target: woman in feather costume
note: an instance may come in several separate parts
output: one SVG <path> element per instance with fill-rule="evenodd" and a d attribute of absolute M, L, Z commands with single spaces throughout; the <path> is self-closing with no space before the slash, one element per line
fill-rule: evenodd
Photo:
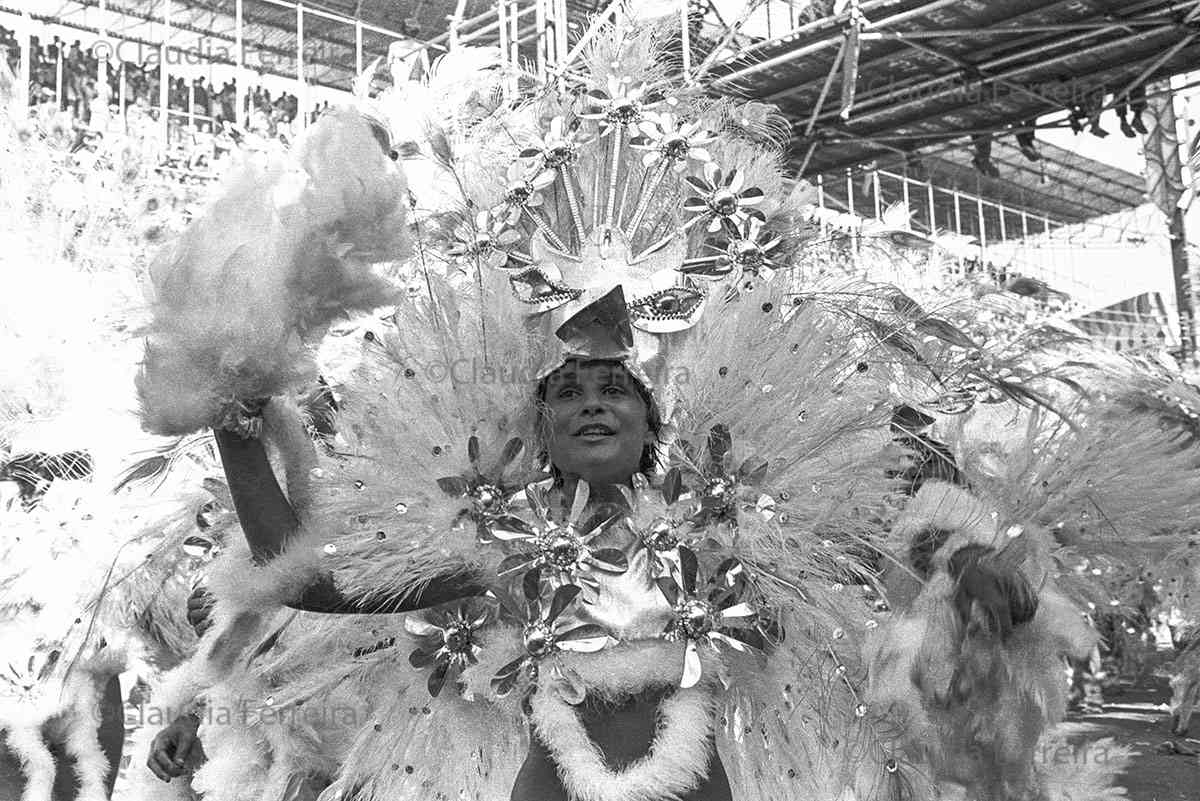
<path fill-rule="evenodd" d="M 869 604 L 846 586 L 883 510 L 891 401 L 881 350 L 771 278 L 782 267 L 799 210 L 783 191 L 776 150 L 762 144 L 772 119 L 764 107 L 706 102 L 663 81 L 654 32 L 617 29 L 593 45 L 588 92 L 575 98 L 550 91 L 509 108 L 498 103 L 485 70 L 468 107 L 428 137 L 438 176 L 413 192 L 453 198 L 452 209 L 422 219 L 409 243 L 403 180 L 363 118 L 346 111 L 323 117 L 300 144 L 294 162 L 245 172 L 155 268 L 161 306 L 140 381 L 148 425 L 164 433 L 214 426 L 250 551 L 212 578 L 216 623 L 210 648 L 254 655 L 229 666 L 241 699 L 260 711 L 310 709 L 343 692 L 361 716 L 351 733 L 333 737 L 320 725 L 286 739 L 266 725 L 200 727 L 210 759 L 193 781 L 214 798 L 280 797 L 312 756 L 335 768 L 323 799 L 478 798 L 619 800 L 889 797 L 922 781 L 880 740 L 863 705 L 857 636 L 869 628 Z M 396 301 L 368 267 L 415 249 L 420 289 L 402 296 L 393 319 L 366 327 L 360 368 L 342 388 L 341 445 L 330 458 L 299 449 L 283 460 L 286 490 L 279 489 L 264 448 L 292 417 L 275 399 L 311 370 L 304 350 L 338 313 Z M 264 637 L 280 607 L 350 614 Z M 257 780 L 243 750 L 249 742 L 263 758 Z"/>
<path fill-rule="evenodd" d="M 512 105 L 501 101 L 502 73 L 461 52 L 471 72 L 455 75 L 448 55 L 424 87 L 402 86 L 368 104 L 375 118 L 411 125 L 413 92 L 428 97 L 427 172 L 413 186 L 418 220 L 407 226 L 408 190 L 383 126 L 349 110 L 326 116 L 303 138 L 293 159 L 250 165 L 155 267 L 160 306 L 141 381 L 147 425 L 166 434 L 214 427 L 249 548 L 227 554 L 211 581 L 216 621 L 202 654 L 177 683 L 212 707 L 248 706 L 250 719 L 199 726 L 209 758 L 192 783 L 214 801 L 257 801 L 318 792 L 325 799 L 570 799 L 596 801 L 807 798 L 832 801 L 921 798 L 948 780 L 1006 800 L 1029 791 L 1063 797 L 1061 775 L 1030 783 L 1034 744 L 1057 712 L 1056 661 L 1091 635 L 1043 579 L 1050 561 L 1032 534 L 1009 549 L 1007 528 L 970 527 L 971 511 L 931 554 L 913 607 L 880 637 L 903 652 L 900 662 L 877 656 L 868 687 L 859 648 L 879 619 L 852 586 L 869 577 L 903 470 L 889 433 L 896 362 L 912 355 L 871 314 L 886 306 L 919 332 L 955 333 L 899 293 L 796 292 L 782 278 L 796 249 L 804 199 L 784 193 L 766 107 L 710 102 L 665 80 L 654 31 L 615 28 L 595 40 L 582 95 L 550 90 Z M 396 303 L 395 315 L 362 324 L 355 374 L 340 386 L 339 443 L 327 454 L 313 454 L 283 396 L 315 372 L 307 354 L 337 315 Z M 935 670 L 933 694 L 968 693 L 962 677 L 985 677 L 992 710 L 1013 710 L 997 732 L 979 731 L 1004 764 L 916 747 L 987 716 L 973 705 L 942 715 L 896 665 L 912 663 L 913 653 Z M 931 480 L 890 542 L 924 527 L 912 522 L 954 494 Z M 376 279 L 372 264 L 406 260 L 416 279 L 403 293 Z M 1117 760 L 1099 770 L 1074 772 L 1101 792 Z M 333 707 L 354 710 L 350 721 L 306 713 Z M 897 693 L 910 713 L 893 729 Z"/>

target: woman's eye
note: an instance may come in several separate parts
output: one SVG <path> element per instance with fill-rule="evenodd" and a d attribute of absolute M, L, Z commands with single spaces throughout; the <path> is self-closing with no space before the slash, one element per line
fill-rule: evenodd
<path fill-rule="evenodd" d="M 572 387 L 564 387 L 558 391 L 556 397 L 560 399 L 567 399 L 575 397 L 579 392 L 578 388 Z"/>
<path fill-rule="evenodd" d="M 607 394 L 623 395 L 627 393 L 624 387 L 619 385 L 609 385 L 604 388 L 604 392 Z"/>

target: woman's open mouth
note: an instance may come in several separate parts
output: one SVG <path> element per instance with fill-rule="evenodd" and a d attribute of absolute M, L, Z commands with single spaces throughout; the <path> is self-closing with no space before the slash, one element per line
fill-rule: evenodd
<path fill-rule="evenodd" d="M 615 430 L 603 424 L 588 424 L 580 427 L 573 436 L 589 441 L 596 441 L 616 435 Z"/>

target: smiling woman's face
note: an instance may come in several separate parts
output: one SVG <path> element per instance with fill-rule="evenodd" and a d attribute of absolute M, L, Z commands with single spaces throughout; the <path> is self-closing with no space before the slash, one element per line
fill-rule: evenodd
<path fill-rule="evenodd" d="M 546 435 L 552 464 L 566 477 L 577 477 L 596 485 L 625 483 L 639 470 L 644 449 L 656 438 L 649 425 L 649 410 L 635 379 L 619 363 L 604 361 L 569 361 L 546 379 L 544 389 Z"/>

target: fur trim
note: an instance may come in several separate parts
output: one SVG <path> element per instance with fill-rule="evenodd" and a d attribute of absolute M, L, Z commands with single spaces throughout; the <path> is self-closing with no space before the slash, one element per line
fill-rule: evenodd
<path fill-rule="evenodd" d="M 643 640 L 623 643 L 595 653 L 586 654 L 564 653 L 560 658 L 562 665 L 579 677 L 589 693 L 608 700 L 613 700 L 637 694 L 651 687 L 678 686 L 682 678 L 684 647 L 682 643 L 673 643 L 660 640 Z M 711 648 L 700 648 L 704 675 L 712 676 L 720 666 L 720 657 Z"/>
<path fill-rule="evenodd" d="M 697 786 L 705 778 L 711 754 L 715 701 L 709 688 L 694 687 L 679 690 L 661 703 L 659 728 L 649 754 L 622 771 L 614 772 L 605 766 L 603 756 L 588 736 L 574 708 L 553 692 L 539 692 L 533 696 L 531 718 L 535 734 L 552 755 L 569 796 L 578 801 L 660 801 L 682 795 Z"/>
<path fill-rule="evenodd" d="M 20 801 L 50 801 L 56 772 L 54 759 L 42 738 L 40 725 L 36 724 L 7 727 L 7 743 L 17 756 L 26 780 L 25 788 Z"/>
<path fill-rule="evenodd" d="M 208 589 L 217 601 L 214 613 L 218 620 L 231 620 L 241 611 L 268 611 L 300 596 L 303 591 L 317 579 L 321 572 L 319 564 L 320 556 L 315 539 L 302 529 L 284 552 L 266 564 L 255 565 L 243 537 L 239 536 L 220 560 L 214 563 L 208 578 Z"/>
<path fill-rule="evenodd" d="M 75 773 L 78 780 L 78 801 L 107 801 L 106 781 L 110 765 L 102 750 L 98 735 L 98 716 L 93 713 L 100 710 L 100 698 L 96 688 L 97 677 L 93 676 L 81 682 L 75 692 L 75 709 L 66 721 L 65 751 L 75 759 Z"/>

